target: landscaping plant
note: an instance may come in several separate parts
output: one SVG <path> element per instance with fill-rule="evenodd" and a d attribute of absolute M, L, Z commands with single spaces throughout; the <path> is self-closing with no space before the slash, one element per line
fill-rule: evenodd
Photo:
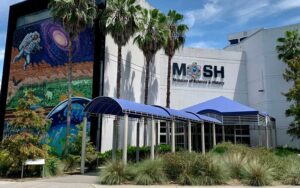
<path fill-rule="evenodd" d="M 259 162 L 259 160 L 257 159 L 251 159 L 246 166 L 245 171 L 245 179 L 243 180 L 247 185 L 254 186 L 266 186 L 271 184 L 273 180 L 274 170 L 273 172 L 274 169 L 263 163 Z"/>
<path fill-rule="evenodd" d="M 105 165 L 105 168 L 100 171 L 100 182 L 101 184 L 112 185 L 119 185 L 126 182 L 131 177 L 130 172 L 126 166 L 120 161 L 116 161 L 112 163 L 110 162 Z"/>
<path fill-rule="evenodd" d="M 10 164 L 6 174 L 14 174 L 20 171 L 22 165 L 26 160 L 30 159 L 34 160 L 40 158 L 45 159 L 48 157 L 48 153 L 49 147 L 41 141 L 44 139 L 50 124 L 50 120 L 47 120 L 44 114 L 44 109 L 38 106 L 40 99 L 34 96 L 32 90 L 28 90 L 24 92 L 24 97 L 19 98 L 19 102 L 15 112 L 13 113 L 15 117 L 13 120 L 8 123 L 8 126 L 14 134 L 5 138 L 2 143 L 1 147 L 4 157 L 7 156 L 7 163 Z"/>
<path fill-rule="evenodd" d="M 139 185 L 145 185 L 162 184 L 166 181 L 166 177 L 164 173 L 163 166 L 163 162 L 160 160 L 146 160 L 136 165 L 135 176 L 135 177 L 134 181 Z"/>

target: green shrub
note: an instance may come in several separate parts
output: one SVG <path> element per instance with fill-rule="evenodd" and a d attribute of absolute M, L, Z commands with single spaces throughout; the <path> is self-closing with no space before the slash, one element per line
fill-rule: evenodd
<path fill-rule="evenodd" d="M 161 160 L 146 160 L 136 165 L 136 172 L 135 170 L 136 176 L 134 180 L 138 185 L 147 185 L 160 184 L 164 183 L 166 179 L 165 176 L 163 169 L 163 165 Z"/>
<path fill-rule="evenodd" d="M 9 154 L 6 150 L 2 150 L 1 152 L 0 150 L 0 176 L 6 176 L 8 174 L 10 167 L 12 163 L 12 158 L 10 158 Z"/>
<path fill-rule="evenodd" d="M 68 172 L 76 170 L 76 167 L 77 169 L 80 165 L 80 156 L 78 155 L 72 155 L 70 154 L 64 158 L 63 161 L 64 167 L 64 171 L 68 171 Z"/>
<path fill-rule="evenodd" d="M 162 156 L 163 161 L 164 165 L 164 170 L 166 174 L 167 177 L 171 180 L 176 181 L 184 170 L 190 167 L 194 163 L 190 163 L 195 160 L 198 154 L 194 153 L 182 152 L 178 152 L 176 153 L 168 153 Z"/>
<path fill-rule="evenodd" d="M 228 155 L 224 156 L 224 164 L 228 169 L 231 178 L 241 179 L 243 176 L 245 169 L 246 163 L 247 165 L 247 160 L 245 156 L 240 153 L 232 153 L 230 154 L 226 154 Z"/>
<path fill-rule="evenodd" d="M 100 182 L 101 184 L 110 185 L 119 185 L 123 183 L 129 179 L 131 179 L 132 176 L 128 169 L 122 162 L 118 161 L 113 163 L 108 163 L 104 166 L 106 167 L 100 171 Z"/>
<path fill-rule="evenodd" d="M 45 171 L 46 176 L 51 176 L 62 175 L 63 173 L 64 166 L 60 159 L 59 159 L 55 157 L 51 157 L 47 159 L 46 158 Z"/>
<path fill-rule="evenodd" d="M 222 162 L 221 164 L 219 160 L 214 159 L 212 155 L 206 155 L 199 155 L 193 166 L 192 172 L 196 180 L 197 185 L 218 185 L 226 183 L 228 176 L 226 171 L 223 167 Z"/>
<path fill-rule="evenodd" d="M 276 155 L 284 157 L 285 156 L 294 155 L 298 153 L 300 153 L 300 150 L 293 148 L 283 147 L 279 147 L 275 149 L 274 152 Z"/>
<path fill-rule="evenodd" d="M 286 169 L 287 169 L 284 175 L 283 176 L 283 181 L 281 181 L 285 184 L 292 185 L 300 185 L 300 160 L 298 156 L 294 157 L 289 157 L 285 160 L 289 161 L 286 164 Z"/>
<path fill-rule="evenodd" d="M 221 154 L 228 153 L 240 153 L 244 155 L 244 154 L 248 153 L 251 148 L 247 147 L 249 146 L 238 144 L 233 144 L 230 142 L 223 142 L 223 143 L 216 145 L 212 151 L 210 152 L 213 153 Z"/>
<path fill-rule="evenodd" d="M 257 159 L 251 159 L 253 160 L 249 160 L 247 165 L 245 169 L 245 176 L 244 174 L 245 179 L 243 180 L 247 185 L 256 186 L 263 186 L 270 185 L 273 180 L 273 174 L 274 172 L 272 168 L 265 164 L 258 161 L 260 160 Z"/>

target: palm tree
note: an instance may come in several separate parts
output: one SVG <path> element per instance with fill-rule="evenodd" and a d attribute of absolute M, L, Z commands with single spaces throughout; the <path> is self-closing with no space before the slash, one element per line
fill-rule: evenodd
<path fill-rule="evenodd" d="M 148 104 L 148 91 L 149 83 L 150 63 L 154 61 L 153 60 L 155 56 L 155 55 L 165 44 L 167 40 L 168 32 L 168 31 L 165 26 L 166 22 L 166 16 L 161 13 L 160 13 L 158 9 L 154 9 L 150 10 L 145 9 L 141 11 L 141 20 L 139 23 L 140 33 L 135 37 L 134 41 L 142 51 L 145 57 L 146 61 L 146 74 L 144 87 L 144 104 Z M 144 136 L 144 146 L 146 143 L 146 139 Z M 146 119 L 145 122 L 145 128 L 147 124 L 147 123 Z"/>
<path fill-rule="evenodd" d="M 168 36 L 166 45 L 164 47 L 165 53 L 168 57 L 168 71 L 167 80 L 166 107 L 170 109 L 170 93 L 171 73 L 171 61 L 174 55 L 176 50 L 177 50 L 184 45 L 185 41 L 185 34 L 188 30 L 188 26 L 180 23 L 183 21 L 184 16 L 178 13 L 174 10 L 170 10 L 167 15 L 166 19 L 167 27 L 169 31 L 169 35 Z"/>
<path fill-rule="evenodd" d="M 294 30 L 290 31 L 286 31 L 285 33 L 285 37 L 278 38 L 277 41 L 281 44 L 276 46 L 276 49 L 278 53 L 278 58 L 286 63 L 287 61 L 292 59 L 300 55 L 300 40 L 298 32 L 298 30 Z"/>
<path fill-rule="evenodd" d="M 122 47 L 126 45 L 132 36 L 138 31 L 138 27 L 136 21 L 137 16 L 141 9 L 140 5 L 136 5 L 135 0 L 109 0 L 107 3 L 107 7 L 102 13 L 101 24 L 105 24 L 107 33 L 111 34 L 114 41 L 117 45 L 118 50 L 117 67 L 116 93 L 116 98 L 120 98 L 121 96 L 120 90 L 122 77 L 121 73 L 122 61 Z M 117 138 L 118 133 L 117 133 L 119 121 L 118 117 L 115 118 L 113 130 L 114 134 L 113 149 L 113 160 L 117 159 L 116 158 Z"/>
<path fill-rule="evenodd" d="M 78 39 L 79 34 L 88 27 L 92 27 L 96 14 L 96 6 L 94 0 L 51 0 L 49 4 L 49 8 L 50 8 L 53 19 L 61 23 L 63 27 L 68 34 L 69 39 L 68 42 L 68 62 L 67 66 L 68 82 L 68 99 L 67 116 L 66 139 L 64 150 L 64 155 L 68 155 L 69 140 L 70 134 L 71 114 L 72 106 L 71 108 L 72 86 L 72 61 L 73 51 L 72 44 L 75 39 Z"/>

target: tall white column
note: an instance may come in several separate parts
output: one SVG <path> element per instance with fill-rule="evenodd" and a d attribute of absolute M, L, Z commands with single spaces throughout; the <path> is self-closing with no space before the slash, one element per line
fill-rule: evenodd
<path fill-rule="evenodd" d="M 136 154 L 136 160 L 138 163 L 139 159 L 140 147 L 140 126 L 142 121 L 140 119 L 139 122 L 137 124 L 136 139 L 136 149 L 137 147 Z"/>
<path fill-rule="evenodd" d="M 266 148 L 269 148 L 269 139 L 268 126 L 265 126 L 265 130 L 266 142 Z"/>
<path fill-rule="evenodd" d="M 225 142 L 225 127 L 222 123 L 222 141 Z"/>
<path fill-rule="evenodd" d="M 125 124 L 124 125 L 124 130 L 123 134 L 124 132 L 123 139 L 124 139 L 123 142 L 123 164 L 126 165 L 127 163 L 127 149 L 128 133 L 128 114 L 125 114 L 124 117 Z"/>
<path fill-rule="evenodd" d="M 192 150 L 192 139 L 191 136 L 192 138 L 191 129 L 191 121 L 188 121 L 188 151 L 191 152 Z"/>
<path fill-rule="evenodd" d="M 87 121 L 87 117 L 85 116 L 83 120 L 83 125 L 82 140 L 82 146 L 81 150 L 82 148 L 81 155 L 81 166 L 80 170 L 81 174 L 84 174 L 85 168 L 85 160 L 86 144 L 86 135 Z"/>
<path fill-rule="evenodd" d="M 212 126 L 213 130 L 213 147 L 217 146 L 216 145 L 216 133 L 215 124 L 214 122 Z"/>
<path fill-rule="evenodd" d="M 202 153 L 205 154 L 205 135 L 204 122 L 202 122 L 201 125 L 201 133 L 202 147 Z"/>
<path fill-rule="evenodd" d="M 157 133 L 157 145 L 160 145 L 160 120 L 158 120 Z"/>
<path fill-rule="evenodd" d="M 155 145 L 155 122 L 153 118 L 152 118 L 151 133 L 151 150 L 150 159 L 153 160 L 154 160 L 155 156 L 154 155 L 154 151 L 155 147 L 154 149 Z"/>
<path fill-rule="evenodd" d="M 259 147 L 262 146 L 262 142 L 261 133 L 260 125 L 257 126 L 258 132 L 258 143 L 259 141 L 258 145 Z"/>
<path fill-rule="evenodd" d="M 175 151 L 175 122 L 176 121 L 172 120 L 171 130 L 171 134 L 172 140 L 171 139 L 172 148 L 171 146 L 172 150 L 173 154 Z"/>
<path fill-rule="evenodd" d="M 166 134 L 166 142 L 169 146 L 170 144 L 170 123 L 168 120 L 166 123 L 166 131 L 167 129 Z"/>

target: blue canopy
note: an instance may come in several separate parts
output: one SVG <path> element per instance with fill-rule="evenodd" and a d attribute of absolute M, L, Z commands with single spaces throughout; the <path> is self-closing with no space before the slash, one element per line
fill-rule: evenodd
<path fill-rule="evenodd" d="M 164 110 L 172 117 L 177 120 L 186 121 L 191 120 L 189 121 L 197 122 L 201 122 L 204 120 L 201 120 L 198 116 L 194 114 L 188 113 L 184 111 L 177 110 L 163 107 L 156 105 L 154 105 L 155 107 L 160 108 Z"/>
<path fill-rule="evenodd" d="M 123 116 L 127 113 L 129 117 L 135 118 L 146 117 L 154 117 L 162 119 L 171 119 L 170 115 L 164 110 L 163 109 L 148 105 L 141 104 L 126 100 L 108 97 L 101 96 L 94 99 L 85 107 L 84 111 L 88 113 L 101 114 L 108 114 L 112 115 Z"/>
<path fill-rule="evenodd" d="M 199 104 L 183 109 L 184 111 L 188 111 L 199 114 L 210 113 L 218 113 L 224 115 L 257 115 L 259 112 L 257 110 L 229 99 L 225 97 L 221 96 L 216 98 L 215 98 Z"/>

